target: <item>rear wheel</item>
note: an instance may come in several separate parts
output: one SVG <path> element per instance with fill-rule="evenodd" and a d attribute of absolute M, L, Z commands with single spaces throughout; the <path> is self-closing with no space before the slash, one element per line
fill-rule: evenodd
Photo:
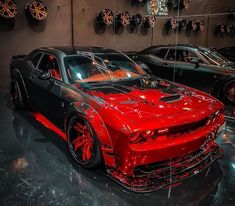
<path fill-rule="evenodd" d="M 223 100 L 229 103 L 231 103 L 235 104 L 235 80 L 234 80 L 227 82 L 224 86 L 222 92 L 223 92 L 222 95 Z"/>
<path fill-rule="evenodd" d="M 96 168 L 100 165 L 102 161 L 101 154 L 98 142 L 96 138 L 95 133 L 92 128 L 88 121 L 82 118 L 77 117 L 79 116 L 75 116 L 70 119 L 67 131 L 68 144 L 70 152 L 74 159 L 82 166 L 88 169 Z"/>
<path fill-rule="evenodd" d="M 18 81 L 14 79 L 11 82 L 11 89 L 10 87 L 11 98 L 12 102 L 15 107 L 15 108 L 20 109 L 25 109 L 27 107 L 25 101 L 23 97 L 23 94 Z"/>

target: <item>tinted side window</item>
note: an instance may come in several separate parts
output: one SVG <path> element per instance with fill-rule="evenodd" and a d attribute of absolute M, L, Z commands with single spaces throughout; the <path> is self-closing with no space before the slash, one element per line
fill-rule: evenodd
<path fill-rule="evenodd" d="M 190 63 L 198 61 L 202 63 L 202 60 L 194 53 L 190 51 L 182 50 L 183 56 L 183 62 L 189 62 Z"/>
<path fill-rule="evenodd" d="M 44 54 L 38 67 L 39 70 L 44 71 L 50 71 L 52 76 L 57 79 L 61 80 L 62 78 L 61 79 L 61 74 L 59 68 L 59 67 L 56 57 L 54 55 Z"/>
<path fill-rule="evenodd" d="M 166 58 L 166 60 L 173 61 L 175 60 L 176 54 L 175 56 L 176 51 L 174 49 L 170 49 Z"/>
<path fill-rule="evenodd" d="M 156 56 L 162 59 L 164 59 L 168 50 L 169 49 L 161 49 L 157 51 L 153 54 Z"/>
<path fill-rule="evenodd" d="M 180 50 L 170 49 L 166 58 L 168 61 L 183 61 L 184 57 L 183 55 L 183 51 Z"/>
<path fill-rule="evenodd" d="M 35 68 L 36 68 L 40 59 L 42 55 L 42 53 L 38 53 L 34 55 L 31 59 L 31 61 Z"/>

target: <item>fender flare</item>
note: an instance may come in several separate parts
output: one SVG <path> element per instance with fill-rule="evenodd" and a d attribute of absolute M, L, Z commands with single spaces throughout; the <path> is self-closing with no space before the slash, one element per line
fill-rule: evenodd
<path fill-rule="evenodd" d="M 219 78 L 217 83 L 213 89 L 211 94 L 216 97 L 220 99 L 221 97 L 222 99 L 221 94 L 221 93 L 225 84 L 229 81 L 230 81 L 234 80 L 235 82 L 235 76 L 221 76 L 223 77 Z"/>
<path fill-rule="evenodd" d="M 23 90 L 23 94 L 22 94 L 24 99 L 25 99 L 27 104 L 31 105 L 31 103 L 27 90 L 22 74 L 19 69 L 15 68 L 11 73 L 11 81 L 13 77 L 17 80 L 19 81 L 20 86 Z"/>

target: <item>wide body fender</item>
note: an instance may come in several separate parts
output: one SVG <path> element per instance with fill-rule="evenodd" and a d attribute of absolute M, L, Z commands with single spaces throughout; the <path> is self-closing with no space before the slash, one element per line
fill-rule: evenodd
<path fill-rule="evenodd" d="M 107 128 L 101 117 L 97 111 L 96 109 L 86 103 L 82 102 L 74 102 L 69 104 L 68 108 L 66 110 L 65 127 L 65 131 L 66 133 L 70 119 L 72 116 L 76 115 L 82 118 L 87 120 L 89 122 L 95 133 L 102 153 L 105 164 L 108 167 L 114 168 L 116 164 L 115 165 L 115 160 L 113 152 L 113 146 L 112 141 Z"/>

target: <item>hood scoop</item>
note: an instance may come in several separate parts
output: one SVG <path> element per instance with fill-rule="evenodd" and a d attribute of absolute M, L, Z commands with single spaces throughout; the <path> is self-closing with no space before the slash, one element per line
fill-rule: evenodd
<path fill-rule="evenodd" d="M 173 102 L 177 101 L 181 99 L 181 95 L 177 94 L 173 95 L 172 95 L 165 97 L 161 98 L 160 101 L 167 102 L 167 103 L 172 102 Z"/>

